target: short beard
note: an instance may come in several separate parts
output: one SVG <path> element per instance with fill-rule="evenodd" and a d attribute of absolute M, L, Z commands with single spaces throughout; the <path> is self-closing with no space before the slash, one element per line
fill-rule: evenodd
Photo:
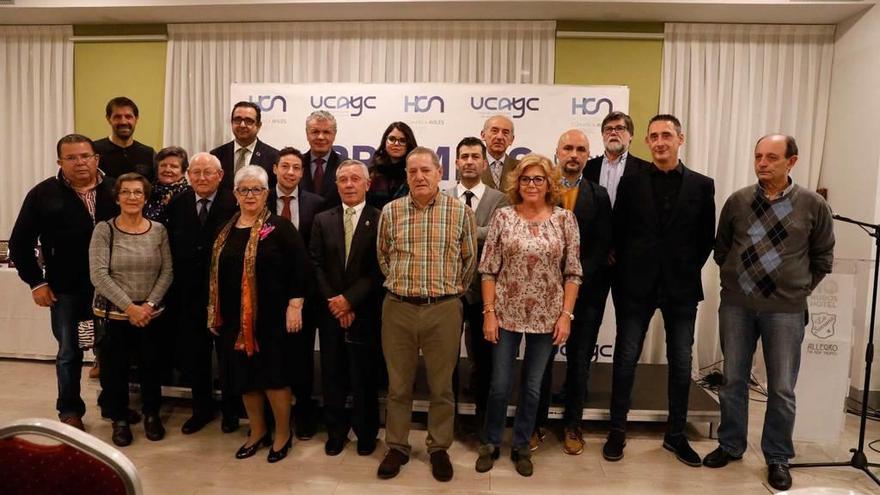
<path fill-rule="evenodd" d="M 606 151 L 609 151 L 614 154 L 618 155 L 623 153 L 627 150 L 627 146 L 622 142 L 615 143 L 610 143 L 610 145 L 606 145 Z"/>

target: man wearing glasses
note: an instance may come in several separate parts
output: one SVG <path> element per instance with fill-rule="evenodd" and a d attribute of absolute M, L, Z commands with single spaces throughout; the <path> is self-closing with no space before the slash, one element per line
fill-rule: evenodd
<path fill-rule="evenodd" d="M 589 160 L 584 170 L 584 175 L 587 180 L 597 183 L 604 187 L 608 192 L 612 206 L 615 204 L 617 187 L 622 177 L 631 175 L 648 169 L 650 163 L 629 153 L 629 149 L 634 133 L 634 125 L 630 116 L 622 112 L 615 111 L 608 114 L 603 120 L 601 126 L 602 137 L 604 145 L 604 153 Z"/>
<path fill-rule="evenodd" d="M 234 105 L 231 116 L 231 128 L 235 139 L 214 149 L 209 152 L 220 160 L 224 174 L 220 186 L 231 191 L 233 187 L 233 177 L 238 170 L 247 165 L 258 165 L 265 169 L 269 178 L 270 189 L 275 187 L 275 177 L 273 173 L 273 166 L 278 160 L 278 150 L 261 141 L 257 138 L 261 125 L 261 111 L 258 105 L 247 101 L 240 101 Z"/>
<path fill-rule="evenodd" d="M 93 142 L 86 136 L 71 134 L 59 139 L 56 148 L 60 169 L 57 175 L 41 182 L 30 190 L 23 203 L 11 235 L 9 246 L 11 259 L 15 264 L 21 279 L 31 287 L 33 299 L 37 305 L 50 308 L 52 331 L 59 345 L 56 363 L 58 386 L 57 410 L 61 421 L 82 430 L 85 405 L 80 395 L 80 384 L 83 354 L 78 346 L 77 333 L 78 322 L 91 319 L 93 288 L 90 282 L 88 248 L 95 223 L 114 217 L 119 211 L 113 192 L 113 181 L 98 170 L 99 156 L 95 154 Z M 44 256 L 45 274 L 39 264 L 35 251 L 38 240 Z"/>

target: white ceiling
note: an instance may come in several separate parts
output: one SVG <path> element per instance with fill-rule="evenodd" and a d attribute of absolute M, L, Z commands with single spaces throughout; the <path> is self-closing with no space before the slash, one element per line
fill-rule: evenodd
<path fill-rule="evenodd" d="M 103 24 L 315 20 L 428 19 L 537 19 L 631 22 L 718 22 L 808 24 L 836 24 L 873 6 L 877 0 L 820 0 L 802 1 L 738 0 L 734 1 L 666 0 L 625 0 L 617 1 L 577 0 L 526 0 L 512 1 L 492 0 L 470 1 L 446 0 L 257 0 L 250 2 L 226 0 L 125 0 L 119 1 L 97 0 L 87 1 L 65 0 L 13 0 L 11 6 L 0 5 L 0 24 Z"/>

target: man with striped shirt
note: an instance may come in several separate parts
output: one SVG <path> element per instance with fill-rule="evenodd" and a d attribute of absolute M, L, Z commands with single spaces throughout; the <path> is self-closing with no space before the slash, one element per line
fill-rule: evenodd
<path fill-rule="evenodd" d="M 379 264 L 386 278 L 385 287 L 388 292 L 382 307 L 382 342 L 389 378 L 385 439 L 389 449 L 378 469 L 378 478 L 392 479 L 408 461 L 411 448 L 408 439 L 412 407 L 412 389 L 419 362 L 419 351 L 423 354 L 431 399 L 428 414 L 428 434 L 426 442 L 435 479 L 448 482 L 454 473 L 447 451 L 452 442 L 454 417 L 452 376 L 458 359 L 462 310 L 460 297 L 466 290 L 474 274 L 476 264 L 477 240 L 474 214 L 465 204 L 439 192 L 442 169 L 438 156 L 431 149 L 416 147 L 407 157 L 407 180 L 411 193 L 386 205 L 380 218 L 377 245 Z"/>

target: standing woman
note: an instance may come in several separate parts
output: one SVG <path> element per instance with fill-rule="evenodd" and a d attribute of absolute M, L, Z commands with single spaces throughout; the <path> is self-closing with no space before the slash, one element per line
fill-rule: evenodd
<path fill-rule="evenodd" d="M 156 179 L 152 185 L 152 190 L 144 210 L 144 216 L 149 219 L 165 223 L 164 212 L 166 206 L 174 196 L 189 189 L 185 174 L 188 167 L 188 157 L 186 152 L 182 147 L 171 146 L 161 149 L 155 156 Z"/>
<path fill-rule="evenodd" d="M 370 165 L 370 188 L 367 195 L 367 203 L 380 210 L 390 201 L 407 195 L 409 191 L 406 180 L 406 156 L 418 146 L 412 130 L 405 122 L 392 122 L 383 133 L 380 143 Z"/>
<path fill-rule="evenodd" d="M 136 173 L 126 173 L 119 177 L 115 185 L 115 193 L 121 212 L 119 216 L 95 226 L 89 249 L 90 277 L 97 293 L 109 302 L 95 308 L 107 313 L 105 334 L 100 341 L 101 368 L 100 379 L 103 392 L 102 407 L 113 422 L 112 441 L 118 446 L 128 446 L 132 441 L 132 434 L 128 420 L 128 390 L 129 354 L 135 354 L 139 371 L 143 409 L 145 434 L 149 440 L 158 441 L 164 437 L 165 431 L 159 416 L 161 397 L 160 372 L 159 365 L 162 353 L 168 350 L 157 333 L 153 321 L 161 311 L 163 299 L 172 281 L 172 263 L 167 233 L 163 225 L 145 218 L 142 214 L 146 199 L 150 194 L 151 185 L 145 177 Z"/>
<path fill-rule="evenodd" d="M 560 195 L 560 172 L 548 158 L 533 153 L 523 158 L 512 173 L 508 194 L 511 206 L 499 209 L 491 221 L 479 267 L 484 308 L 484 338 L 493 343 L 493 367 L 484 428 L 476 466 L 478 473 L 490 470 L 499 455 L 517 353 L 523 336 L 526 340 L 518 405 L 516 413 L 511 457 L 519 474 L 530 477 L 533 469 L 529 444 L 537 413 L 542 377 L 553 347 L 565 343 L 570 331 L 573 310 L 582 274 L 579 258 L 579 234 L 577 222 L 572 212 L 557 206 Z"/>
<path fill-rule="evenodd" d="M 223 360 L 220 365 L 231 390 L 241 394 L 250 423 L 250 433 L 246 443 L 235 453 L 238 459 L 252 457 L 261 446 L 271 446 L 267 460 L 274 463 L 286 457 L 292 442 L 290 423 L 291 394 L 290 379 L 292 371 L 290 334 L 302 330 L 302 311 L 307 254 L 303 241 L 290 221 L 270 213 L 266 206 L 268 194 L 268 175 L 261 166 L 244 166 L 234 176 L 234 190 L 240 209 L 220 232 L 214 244 L 211 263 L 208 312 L 208 327 L 219 337 Z M 275 438 L 271 437 L 264 414 L 264 404 L 267 397 L 270 404 L 275 426 Z"/>

